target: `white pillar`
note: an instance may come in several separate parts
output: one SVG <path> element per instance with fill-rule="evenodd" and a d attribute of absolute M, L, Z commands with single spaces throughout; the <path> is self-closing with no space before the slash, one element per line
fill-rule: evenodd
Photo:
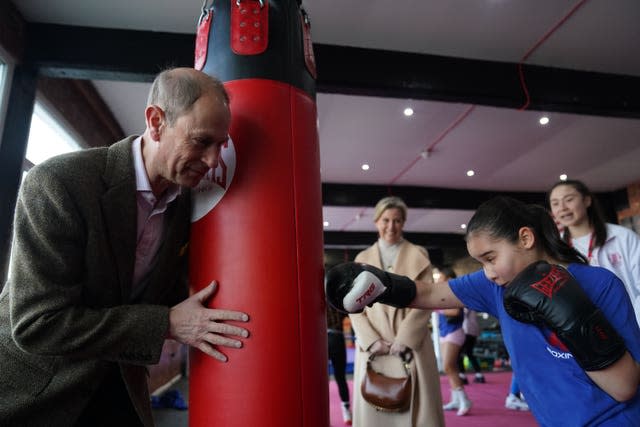
<path fill-rule="evenodd" d="M 440 353 L 439 332 L 439 318 L 438 313 L 434 311 L 431 314 L 432 336 L 432 340 L 434 348 L 434 351 L 439 372 L 443 372 L 441 352 Z"/>

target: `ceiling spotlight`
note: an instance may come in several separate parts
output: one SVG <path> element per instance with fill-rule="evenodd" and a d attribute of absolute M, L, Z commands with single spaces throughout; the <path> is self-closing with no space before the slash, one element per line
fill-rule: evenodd
<path fill-rule="evenodd" d="M 365 171 L 369 170 L 370 168 L 369 164 L 363 164 L 361 167 L 362 170 Z"/>
<path fill-rule="evenodd" d="M 549 123 L 549 118 L 545 116 L 544 116 L 539 119 L 539 123 L 542 125 L 545 125 Z"/>
<path fill-rule="evenodd" d="M 430 151 L 429 151 L 425 149 L 420 152 L 420 156 L 424 159 L 427 159 L 430 155 Z"/>
<path fill-rule="evenodd" d="M 327 221 L 323 221 L 323 226 L 325 227 L 327 227 L 331 224 Z"/>
<path fill-rule="evenodd" d="M 569 177 L 565 174 L 561 174 L 559 177 L 560 180 L 562 181 L 566 181 L 568 178 Z"/>
<path fill-rule="evenodd" d="M 463 224 L 460 225 L 461 230 L 462 229 L 466 229 L 467 225 L 463 223 Z"/>
<path fill-rule="evenodd" d="M 473 170 L 468 170 L 466 173 L 467 176 L 470 177 L 474 176 L 475 175 L 475 171 Z"/>
<path fill-rule="evenodd" d="M 408 117 L 412 116 L 414 114 L 414 110 L 410 107 L 408 107 L 404 109 L 404 115 Z"/>

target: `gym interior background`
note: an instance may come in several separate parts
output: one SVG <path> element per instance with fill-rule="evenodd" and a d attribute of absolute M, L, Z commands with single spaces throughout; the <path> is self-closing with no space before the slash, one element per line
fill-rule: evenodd
<path fill-rule="evenodd" d="M 597 193 L 609 219 L 640 231 L 640 58 L 638 52 L 640 5 L 636 0 L 612 2 L 559 2 L 552 0 L 514 4 L 493 0 L 474 2 L 420 2 L 379 0 L 370 2 L 303 1 L 310 16 L 318 71 L 317 82 L 323 204 L 325 266 L 350 259 L 377 239 L 372 221 L 373 205 L 388 193 L 402 197 L 410 207 L 405 237 L 427 248 L 435 265 L 454 264 L 460 269 L 475 268 L 467 258 L 462 228 L 480 202 L 499 193 L 535 203 L 544 203 L 545 192 L 562 174 L 585 181 Z M 150 80 L 165 65 L 192 66 L 195 29 L 202 1 L 159 2 L 148 0 L 97 2 L 76 1 L 42 3 L 34 0 L 0 1 L 0 247 L 0 277 L 6 277 L 15 196 L 23 173 L 42 159 L 45 148 L 36 129 L 50 126 L 60 135 L 59 150 L 108 145 L 130 134 L 141 132 L 142 113 Z M 161 363 L 152 369 L 151 388 L 156 389 L 184 369 L 184 351 L 170 342 Z M 48 135 L 46 148 L 56 145 Z"/>

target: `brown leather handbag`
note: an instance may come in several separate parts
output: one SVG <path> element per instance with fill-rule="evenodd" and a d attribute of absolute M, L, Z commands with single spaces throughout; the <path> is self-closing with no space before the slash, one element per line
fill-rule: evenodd
<path fill-rule="evenodd" d="M 376 410 L 386 412 L 403 412 L 409 409 L 411 402 L 412 390 L 411 373 L 409 363 L 411 359 L 411 353 L 406 353 L 401 359 L 406 373 L 405 377 L 398 378 L 394 377 L 389 377 L 374 370 L 371 364 L 375 357 L 374 353 L 368 358 L 366 373 L 361 385 L 361 393 L 365 401 L 372 405 Z"/>

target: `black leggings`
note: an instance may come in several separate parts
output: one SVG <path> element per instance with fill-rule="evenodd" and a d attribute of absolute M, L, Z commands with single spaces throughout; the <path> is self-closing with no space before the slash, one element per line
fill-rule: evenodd
<path fill-rule="evenodd" d="M 462 346 L 459 354 L 458 361 L 459 372 L 465 372 L 464 364 L 463 360 L 465 355 L 468 357 L 469 361 L 472 366 L 475 373 L 480 373 L 481 369 L 480 365 L 477 359 L 473 353 L 473 349 L 475 345 L 477 337 L 469 334 L 465 335 L 465 340 Z"/>
<path fill-rule="evenodd" d="M 342 402 L 349 402 L 349 390 L 347 385 L 345 373 L 346 365 L 346 349 L 344 335 L 343 333 L 335 332 L 328 332 L 328 355 L 333 367 L 334 378 L 338 387 L 340 397 Z"/>

